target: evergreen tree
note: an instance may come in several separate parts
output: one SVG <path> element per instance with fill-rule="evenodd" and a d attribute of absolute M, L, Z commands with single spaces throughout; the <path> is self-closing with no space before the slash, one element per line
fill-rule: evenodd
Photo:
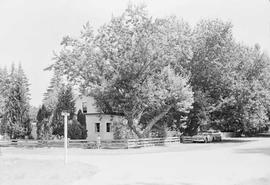
<path fill-rule="evenodd" d="M 29 113 L 30 119 L 32 122 L 36 122 L 37 120 L 36 121 L 37 114 L 39 110 L 39 108 L 34 106 L 30 106 Z"/>
<path fill-rule="evenodd" d="M 87 137 L 87 132 L 86 123 L 86 119 L 85 114 L 82 113 L 81 109 L 80 109 L 77 114 L 77 120 L 80 124 L 81 132 L 82 135 L 79 137 L 82 139 L 86 139 Z"/>
<path fill-rule="evenodd" d="M 41 108 L 39 110 L 37 114 L 36 121 L 37 119 L 37 135 L 39 139 L 43 139 L 48 138 L 46 139 L 50 138 L 51 134 L 51 130 L 49 122 L 49 118 L 50 114 L 47 110 L 44 104 L 43 104 Z"/>
<path fill-rule="evenodd" d="M 72 88 L 69 84 L 68 86 L 62 87 L 59 93 L 57 98 L 57 102 L 55 110 L 53 116 L 52 121 L 53 135 L 57 135 L 62 136 L 64 135 L 64 129 L 63 116 L 61 115 L 63 111 L 68 111 L 70 114 L 69 119 L 72 119 L 74 115 L 75 109 L 75 104 L 73 96 Z"/>
<path fill-rule="evenodd" d="M 77 114 L 77 121 L 84 127 L 86 127 L 86 118 L 84 114 L 82 113 L 81 109 L 80 109 Z"/>
<path fill-rule="evenodd" d="M 7 133 L 12 138 L 17 138 L 31 135 L 31 127 L 29 115 L 29 110 L 30 106 L 29 102 L 30 98 L 29 89 L 29 85 L 28 80 L 20 64 L 17 70 L 13 63 L 12 65 L 10 74 L 8 74 L 5 83 L 5 89 L 3 93 L 5 98 L 3 105 L 3 117 L 1 131 Z"/>
<path fill-rule="evenodd" d="M 73 119 L 72 122 L 72 124 L 69 124 L 68 127 L 68 138 L 73 139 L 86 139 L 87 137 L 87 132 L 84 126 L 81 125 L 78 121 Z"/>
<path fill-rule="evenodd" d="M 0 67 L 0 117 L 2 117 L 4 112 L 4 104 L 6 96 L 5 96 L 7 88 L 7 83 L 8 73 L 6 68 L 2 69 Z"/>
<path fill-rule="evenodd" d="M 61 89 L 64 84 L 63 85 L 62 79 L 59 74 L 60 73 L 55 72 L 53 75 L 53 77 L 51 79 L 50 84 L 45 93 L 44 94 L 43 102 L 44 104 L 47 108 L 47 110 L 53 114 L 53 110 L 56 108 L 58 93 L 59 93 Z"/>
<path fill-rule="evenodd" d="M 36 118 L 37 122 L 37 134 L 38 140 L 40 138 L 41 128 L 41 123 L 43 119 L 42 112 L 42 110 L 44 106 L 43 104 L 42 106 L 38 111 Z"/>

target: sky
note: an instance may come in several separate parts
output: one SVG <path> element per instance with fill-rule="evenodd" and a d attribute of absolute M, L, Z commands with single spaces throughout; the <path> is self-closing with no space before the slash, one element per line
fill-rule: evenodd
<path fill-rule="evenodd" d="M 42 70 L 53 63 L 53 51 L 59 51 L 62 38 L 67 35 L 74 37 L 79 36 L 82 27 L 88 20 L 94 29 L 95 29 L 107 22 L 114 16 L 120 15 L 130 2 L 137 4 L 145 3 L 150 15 L 154 17 L 164 17 L 173 15 L 183 19 L 193 25 L 200 20 L 204 18 L 211 19 L 218 18 L 226 21 L 230 21 L 234 25 L 233 30 L 234 37 L 240 42 L 252 46 L 258 43 L 265 52 L 270 53 L 270 0 L 130 0 L 29 0 L 0 0 L 0 67 L 9 66 L 13 63 L 17 64 L 21 63 L 30 82 L 31 104 L 35 106 L 40 106 L 42 102 L 43 94 L 48 86 L 52 73 Z"/>

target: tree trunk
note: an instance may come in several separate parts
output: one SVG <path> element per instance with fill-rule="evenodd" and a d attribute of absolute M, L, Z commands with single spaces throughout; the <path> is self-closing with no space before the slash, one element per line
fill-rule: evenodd
<path fill-rule="evenodd" d="M 167 108 L 158 115 L 151 120 L 147 125 L 145 129 L 142 131 L 137 128 L 134 123 L 134 118 L 131 116 L 130 115 L 127 119 L 128 121 L 128 125 L 136 135 L 140 138 L 150 137 L 149 136 L 150 132 L 153 126 L 161 119 L 167 114 L 172 107 L 173 106 L 168 106 Z"/>
<path fill-rule="evenodd" d="M 128 125 L 136 135 L 140 138 L 144 137 L 143 136 L 141 133 L 135 126 L 132 118 L 128 118 Z"/>
<path fill-rule="evenodd" d="M 147 125 L 142 134 L 144 138 L 145 137 L 149 137 L 150 132 L 153 126 L 161 119 L 167 114 L 172 107 L 173 106 L 168 106 L 165 110 L 151 120 Z"/>

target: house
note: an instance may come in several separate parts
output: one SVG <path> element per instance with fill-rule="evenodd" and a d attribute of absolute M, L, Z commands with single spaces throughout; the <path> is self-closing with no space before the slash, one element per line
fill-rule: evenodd
<path fill-rule="evenodd" d="M 114 125 L 123 121 L 123 117 L 119 115 L 111 114 L 105 114 L 100 112 L 95 105 L 95 101 L 93 97 L 89 97 L 81 95 L 75 99 L 75 108 L 76 113 L 80 110 L 82 111 L 86 118 L 87 139 L 88 140 L 92 141 L 96 141 L 99 135 L 101 140 L 113 140 L 114 138 L 114 131 L 113 127 Z"/>

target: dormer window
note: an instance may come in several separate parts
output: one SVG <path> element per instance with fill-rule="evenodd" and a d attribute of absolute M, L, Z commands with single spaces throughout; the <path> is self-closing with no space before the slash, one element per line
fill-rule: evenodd
<path fill-rule="evenodd" d="M 82 105 L 82 107 L 83 113 L 87 113 L 87 102 L 83 102 Z"/>

